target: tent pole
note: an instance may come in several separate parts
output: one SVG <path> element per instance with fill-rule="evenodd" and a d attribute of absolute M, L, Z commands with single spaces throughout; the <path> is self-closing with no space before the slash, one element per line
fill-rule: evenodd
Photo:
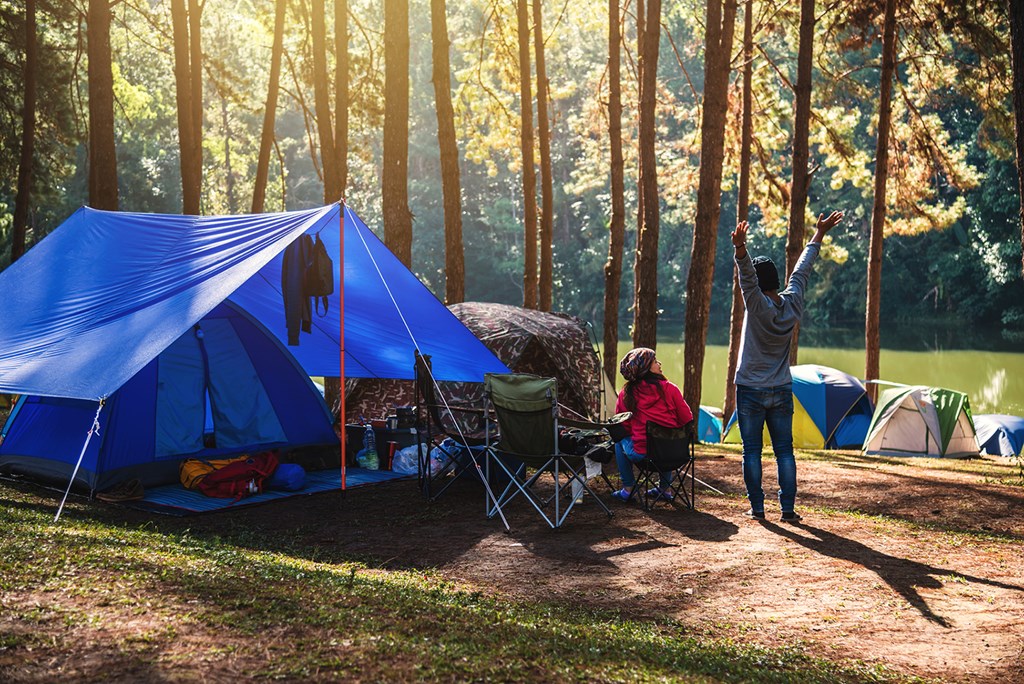
<path fill-rule="evenodd" d="M 345 401 L 345 368 L 344 335 L 345 304 L 344 287 L 345 283 L 344 260 L 345 243 L 344 236 L 345 211 L 346 207 L 343 198 L 339 204 L 340 209 L 339 218 L 339 230 L 340 234 L 339 247 L 339 268 L 340 272 L 339 295 L 339 400 L 340 443 L 341 479 L 341 489 L 346 490 L 346 439 L 347 435 Z"/>
<path fill-rule="evenodd" d="M 105 399 L 98 400 L 98 407 L 91 426 L 87 433 L 86 438 L 72 474 L 66 491 L 57 511 L 54 521 L 56 523 L 60 517 L 74 481 L 80 468 L 80 466 L 93 435 L 99 433 L 99 416 L 105 403 Z"/>

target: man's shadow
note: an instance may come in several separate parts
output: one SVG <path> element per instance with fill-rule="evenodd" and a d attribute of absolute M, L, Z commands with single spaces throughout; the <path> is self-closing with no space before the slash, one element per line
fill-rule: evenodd
<path fill-rule="evenodd" d="M 856 563 L 875 573 L 927 619 L 944 627 L 951 627 L 950 623 L 942 616 L 934 613 L 918 592 L 919 588 L 941 588 L 943 584 L 939 577 L 954 575 L 967 581 L 1011 590 L 1024 591 L 1023 587 L 969 575 L 950 569 L 942 568 L 885 554 L 861 543 L 812 526 L 802 524 L 798 527 L 781 526 L 770 522 L 761 522 L 764 527 L 777 534 L 820 554 Z M 809 532 L 813 537 L 798 534 L 797 529 Z"/>

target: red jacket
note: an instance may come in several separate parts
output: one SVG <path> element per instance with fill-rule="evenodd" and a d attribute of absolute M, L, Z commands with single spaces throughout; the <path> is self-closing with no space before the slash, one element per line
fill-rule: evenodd
<path fill-rule="evenodd" d="M 683 398 L 680 389 L 674 384 L 666 380 L 658 382 L 664 394 L 664 400 L 655 384 L 644 382 L 637 383 L 634 392 L 636 407 L 631 418 L 627 422 L 634 445 L 634 450 L 638 453 L 646 455 L 646 423 L 652 421 L 670 427 L 682 427 L 693 420 L 692 411 Z M 624 400 L 624 389 L 618 396 L 615 409 L 616 413 L 627 411 Z"/>

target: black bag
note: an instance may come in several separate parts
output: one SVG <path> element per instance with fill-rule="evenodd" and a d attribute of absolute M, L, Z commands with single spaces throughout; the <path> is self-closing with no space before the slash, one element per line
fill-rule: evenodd
<path fill-rule="evenodd" d="M 333 263 L 318 233 L 313 246 L 312 254 L 306 269 L 304 280 L 304 294 L 314 298 L 316 302 L 315 307 L 318 315 L 325 316 L 328 309 L 328 296 L 334 292 L 334 274 Z M 324 310 L 321 315 L 319 307 L 322 300 Z"/>

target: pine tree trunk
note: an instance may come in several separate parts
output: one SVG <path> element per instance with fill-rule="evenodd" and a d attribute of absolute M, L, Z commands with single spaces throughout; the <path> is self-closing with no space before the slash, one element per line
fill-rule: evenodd
<path fill-rule="evenodd" d="M 192 114 L 192 143 L 193 147 L 192 166 L 188 181 L 193 184 L 192 192 L 198 200 L 194 212 L 187 213 L 201 213 L 201 197 L 203 170 L 203 151 L 202 146 L 204 117 L 202 64 L 203 58 L 201 46 L 201 20 L 202 6 L 198 0 L 189 0 L 189 11 L 190 79 Z"/>
<path fill-rule="evenodd" d="M 347 0 L 335 0 L 335 47 L 336 59 L 335 92 L 336 102 L 334 143 L 339 187 L 343 198 L 347 189 L 348 167 L 347 159 L 349 118 L 348 114 L 349 102 L 349 84 L 348 25 Z"/>
<path fill-rule="evenodd" d="M 883 30 L 883 54 L 880 84 L 880 93 L 872 217 L 868 259 L 865 337 L 866 356 L 865 379 L 874 380 L 879 379 L 880 355 L 880 311 L 881 273 L 886 212 L 886 185 L 888 173 L 888 142 L 891 120 L 891 103 L 892 81 L 895 70 L 896 51 L 895 38 L 895 0 L 886 0 Z M 868 392 L 873 401 L 877 398 L 877 384 L 868 383 Z"/>
<path fill-rule="evenodd" d="M 263 213 L 269 172 L 270 153 L 275 137 L 274 133 L 283 47 L 283 35 L 287 4 L 287 0 L 276 0 L 274 38 L 271 56 L 270 72 L 261 139 L 252 204 L 252 213 Z"/>
<path fill-rule="evenodd" d="M 610 177 L 611 193 L 611 209 L 608 259 L 604 267 L 605 279 L 603 345 L 604 354 L 603 369 L 610 382 L 614 383 L 617 376 L 619 303 L 622 277 L 625 227 L 624 182 L 624 166 L 621 129 L 622 107 L 621 99 L 620 30 L 621 22 L 619 0 L 608 0 L 609 33 L 609 135 L 611 159 Z"/>
<path fill-rule="evenodd" d="M 235 192 L 235 184 L 233 171 L 231 163 L 231 149 L 230 142 L 232 138 L 230 123 L 229 110 L 227 98 L 221 93 L 221 102 L 222 124 L 224 132 L 224 156 L 225 178 L 225 191 L 227 199 L 229 213 L 234 215 L 237 211 Z"/>
<path fill-rule="evenodd" d="M 799 34 L 797 77 L 795 92 L 791 200 L 786 249 L 786 274 L 787 278 L 794 268 L 806 242 L 805 229 L 805 216 L 808 192 L 809 127 L 812 65 L 815 16 L 815 0 L 801 0 L 801 14 Z M 794 330 L 790 353 L 790 365 L 797 364 L 799 332 L 799 322 Z"/>
<path fill-rule="evenodd" d="M 741 128 L 740 169 L 737 211 L 737 223 L 748 220 L 749 211 L 749 194 L 752 136 L 752 61 L 753 57 L 752 36 L 752 0 L 746 0 L 744 10 L 742 120 Z M 735 375 L 738 363 L 738 355 L 741 342 L 744 305 L 739 285 L 737 268 L 733 266 L 732 296 L 727 376 L 723 416 L 725 421 L 729 420 L 735 408 Z"/>
<path fill-rule="evenodd" d="M 636 177 L 636 193 L 637 197 L 636 214 L 636 241 L 633 257 L 634 280 L 631 307 L 633 314 L 633 324 L 631 328 L 631 341 L 635 347 L 638 341 L 636 337 L 638 311 L 636 305 L 640 285 L 636 278 L 641 269 L 640 264 L 641 254 L 639 240 L 642 231 L 644 211 L 644 188 L 641 179 L 641 158 L 638 147 Z M 636 105 L 637 117 L 637 128 L 639 132 L 641 115 L 641 102 L 643 102 L 643 89 L 644 85 L 643 72 L 644 63 L 640 58 L 644 51 L 646 8 L 644 0 L 636 0 L 636 37 L 637 41 L 636 50 L 637 101 Z"/>
<path fill-rule="evenodd" d="M 33 172 L 36 113 L 37 32 L 36 27 L 36 9 L 35 0 L 26 0 L 25 11 L 25 36 L 26 40 L 24 74 L 24 90 L 22 116 L 22 135 L 16 198 L 13 216 L 11 260 L 12 263 L 22 256 L 25 251 Z"/>
<path fill-rule="evenodd" d="M 200 210 L 200 201 L 197 184 L 193 182 L 195 163 L 194 127 L 192 120 L 195 112 L 191 101 L 193 96 L 190 61 L 190 49 L 188 19 L 185 0 L 171 0 L 171 9 L 175 64 L 174 68 L 177 103 L 177 117 L 179 140 L 180 168 L 182 183 L 183 213 L 197 215 Z"/>
<path fill-rule="evenodd" d="M 450 45 L 447 31 L 446 0 L 431 0 L 431 15 L 433 62 L 433 81 L 437 115 L 445 224 L 445 260 L 446 290 L 445 303 L 449 305 L 464 302 L 464 286 L 465 276 L 462 231 L 461 186 L 458 151 L 451 94 L 449 53 Z"/>
<path fill-rule="evenodd" d="M 323 175 L 323 189 L 324 203 L 328 204 L 338 201 L 341 195 L 338 180 L 336 158 L 327 74 L 327 48 L 325 22 L 325 0 L 313 0 L 311 10 L 311 31 L 313 60 L 314 102 L 320 146 Z"/>
<path fill-rule="evenodd" d="M 541 204 L 539 241 L 540 245 L 539 308 L 543 311 L 550 311 L 552 307 L 553 285 L 553 256 L 552 251 L 553 229 L 553 190 L 551 152 L 551 136 L 548 112 L 549 106 L 549 83 L 547 78 L 544 45 L 542 0 L 533 0 L 534 40 L 537 82 L 537 105 L 541 171 Z"/>
<path fill-rule="evenodd" d="M 1009 19 L 1011 39 L 1013 105 L 1015 116 L 1015 137 L 1019 195 L 1020 199 L 1019 220 L 1021 226 L 1022 274 L 1024 274 L 1024 0 L 1009 0 Z"/>
<path fill-rule="evenodd" d="M 705 63 L 705 83 L 701 127 L 701 154 L 691 264 L 688 274 L 684 342 L 684 397 L 695 412 L 700 405 L 703 369 L 720 208 L 722 172 L 730 63 L 737 5 L 735 0 L 717 0 L 708 0 Z"/>
<path fill-rule="evenodd" d="M 383 139 L 382 197 L 385 243 L 406 267 L 411 267 L 412 226 L 408 198 L 409 78 L 409 37 L 408 0 L 384 0 L 385 44 L 385 111 Z"/>
<path fill-rule="evenodd" d="M 523 308 L 534 309 L 538 308 L 538 286 L 536 172 L 534 164 L 534 152 L 531 79 L 529 45 L 530 40 L 529 23 L 526 0 L 517 0 L 517 22 L 520 76 L 520 97 L 521 143 L 524 205 L 524 291 Z"/>
<path fill-rule="evenodd" d="M 644 200 L 641 215 L 642 221 L 638 230 L 635 278 L 635 318 L 633 336 L 634 346 L 655 347 L 657 322 L 657 281 L 660 204 L 658 192 L 655 146 L 656 140 L 656 97 L 657 67 L 660 36 L 661 0 L 647 0 L 645 25 L 649 28 L 643 32 L 642 51 L 639 59 L 641 75 L 639 113 L 639 144 L 640 176 L 639 183 Z"/>
<path fill-rule="evenodd" d="M 87 22 L 89 137 L 89 203 L 92 208 L 116 211 L 118 206 L 117 164 L 114 132 L 113 87 L 110 38 L 110 27 L 111 17 L 109 0 L 89 0 Z"/>

